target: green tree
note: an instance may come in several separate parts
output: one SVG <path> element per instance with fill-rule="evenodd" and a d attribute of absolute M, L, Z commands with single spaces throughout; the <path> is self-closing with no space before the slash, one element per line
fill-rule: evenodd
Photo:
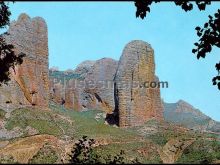
<path fill-rule="evenodd" d="M 23 53 L 19 53 L 21 54 L 16 55 L 14 51 L 14 46 L 11 44 L 7 44 L 5 38 L 6 35 L 10 35 L 7 32 L 1 35 L 0 36 L 0 85 L 3 83 L 7 84 L 7 83 L 10 79 L 10 69 L 11 67 L 14 71 L 15 73 L 15 66 L 22 63 L 23 61 L 23 57 L 26 55 Z M 10 17 L 11 13 L 9 9 L 8 2 L 6 4 L 4 1 L 0 1 L 0 29 L 6 28 L 10 23 Z"/>
<path fill-rule="evenodd" d="M 196 46 L 192 51 L 197 57 L 197 59 L 203 58 L 207 57 L 205 56 L 212 51 L 212 47 L 216 46 L 216 47 L 220 48 L 220 10 L 218 9 L 214 15 L 214 16 L 208 15 L 209 19 L 208 22 L 204 23 L 204 26 L 202 27 L 197 26 L 195 29 L 197 32 L 197 36 L 199 37 L 199 41 L 193 44 Z M 179 6 L 186 12 L 193 10 L 194 6 L 199 7 L 197 8 L 201 11 L 205 10 L 207 5 L 211 5 L 211 1 L 210 0 L 202 1 L 197 0 L 193 3 L 192 1 L 184 0 L 186 1 L 180 0 L 176 0 L 172 2 L 174 2 L 176 6 Z M 143 20 L 150 11 L 150 7 L 153 3 L 157 3 L 161 1 L 157 0 L 154 0 L 156 1 L 150 0 L 135 0 L 136 12 L 136 17 L 140 17 Z M 217 85 L 219 90 L 220 90 L 220 62 L 215 65 L 218 75 L 212 78 L 213 85 Z"/>
<path fill-rule="evenodd" d="M 125 154 L 123 150 L 120 151 L 120 153 L 114 156 L 112 155 L 107 155 L 106 157 L 98 154 L 94 151 L 94 149 L 93 145 L 95 144 L 95 140 L 93 139 L 88 139 L 87 136 L 83 136 L 79 141 L 75 143 L 75 147 L 72 149 L 71 154 L 68 155 L 70 156 L 69 163 L 72 164 L 119 164 L 132 163 L 137 164 L 135 163 L 140 163 L 138 159 L 137 158 L 134 160 L 130 162 L 124 158 Z"/>

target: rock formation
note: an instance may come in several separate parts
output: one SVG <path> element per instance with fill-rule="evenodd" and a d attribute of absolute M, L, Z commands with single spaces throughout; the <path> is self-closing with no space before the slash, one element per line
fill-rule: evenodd
<path fill-rule="evenodd" d="M 80 111 L 84 110 L 99 109 L 107 113 L 106 121 L 111 124 L 116 124 L 122 127 L 140 125 L 152 118 L 159 119 L 163 119 L 163 108 L 160 96 L 160 88 L 146 88 L 142 85 L 146 82 L 158 82 L 159 80 L 155 75 L 155 69 L 153 49 L 146 43 L 142 41 L 131 41 L 125 48 L 119 62 L 109 58 L 105 58 L 95 61 L 86 61 L 82 63 L 71 73 L 55 71 L 50 71 L 51 97 L 54 101 L 61 104 L 62 100 L 66 100 L 64 106 L 67 108 L 74 109 Z M 122 87 L 127 84 L 134 86 Z"/>
<path fill-rule="evenodd" d="M 113 81 L 114 75 L 116 71 L 117 65 L 117 61 L 109 58 L 104 58 L 94 62 L 88 61 L 84 62 L 77 67 L 74 71 L 75 72 L 64 75 L 64 73 L 51 73 L 51 75 L 54 74 L 54 76 L 51 76 L 50 83 L 53 87 L 51 96 L 56 102 L 61 103 L 62 98 L 65 99 L 64 107 L 74 109 L 79 111 L 84 110 L 97 109 L 101 109 L 108 113 L 112 112 L 114 108 L 114 98 Z M 61 74 L 58 76 L 56 75 Z"/>
<path fill-rule="evenodd" d="M 74 71 L 74 73 L 79 74 L 80 74 L 80 76 L 85 78 L 85 77 L 95 63 L 95 61 L 87 60 L 83 62 L 78 65 Z"/>
<path fill-rule="evenodd" d="M 94 104 L 99 106 L 99 109 L 103 108 L 105 112 L 110 113 L 111 113 L 114 108 L 114 97 L 113 80 L 116 70 L 118 63 L 118 62 L 110 58 L 105 58 L 101 59 L 96 61 L 96 62 L 90 70 L 85 78 L 85 82 L 92 83 L 94 83 L 94 89 L 92 85 L 91 88 L 88 85 L 87 92 L 93 95 L 93 100 L 95 100 Z"/>
<path fill-rule="evenodd" d="M 123 51 L 122 55 L 120 59 L 114 80 L 115 84 L 115 111 L 118 111 L 119 115 L 119 126 L 122 127 L 133 126 L 142 124 L 151 118 L 162 119 L 163 108 L 160 96 L 160 88 L 147 88 L 143 85 L 147 82 L 149 83 L 158 81 L 158 79 L 155 75 L 155 71 L 154 54 L 153 50 L 149 44 L 145 42 L 136 40 L 127 44 Z"/>
<path fill-rule="evenodd" d="M 58 79 L 54 78 L 50 78 L 50 97 L 57 103 L 62 104 L 67 108 L 78 110 L 101 109 L 109 114 L 116 114 L 119 119 L 119 125 L 122 127 L 138 125 L 143 123 L 153 117 L 160 119 L 162 118 L 162 112 L 163 108 L 161 102 L 159 89 L 144 88 L 142 85 L 147 81 L 159 81 L 155 75 L 154 70 L 155 70 L 153 50 L 147 43 L 140 41 L 131 41 L 126 47 L 119 62 L 109 58 L 105 58 L 95 61 L 87 61 L 81 64 L 73 71 L 69 71 L 62 74 Z M 45 22 L 42 18 L 36 17 L 32 19 L 25 14 L 21 14 L 17 21 L 12 22 L 8 32 L 11 34 L 6 36 L 6 41 L 14 45 L 16 54 L 22 52 L 26 54 L 23 64 L 15 68 L 15 71 L 11 70 L 11 80 L 8 85 L 1 86 L 0 91 L 0 101 L 2 109 L 14 108 L 29 105 L 48 106 L 49 98 L 48 57 L 48 50 L 47 27 Z M 141 83 L 136 87 L 120 87 L 120 83 L 124 81 L 134 85 L 136 82 Z M 51 71 L 57 73 L 60 71 Z"/>
<path fill-rule="evenodd" d="M 21 14 L 17 21 L 13 21 L 10 26 L 8 33 L 10 34 L 5 36 L 7 42 L 14 45 L 16 54 L 22 52 L 26 54 L 23 64 L 15 68 L 15 73 L 12 69 L 11 80 L 8 85 L 3 85 L 0 88 L 0 97 L 1 109 L 9 106 L 14 108 L 26 105 L 48 106 L 49 100 L 49 83 L 48 60 L 48 43 L 47 26 L 45 21 L 41 17 L 36 17 L 32 19 L 26 14 Z"/>

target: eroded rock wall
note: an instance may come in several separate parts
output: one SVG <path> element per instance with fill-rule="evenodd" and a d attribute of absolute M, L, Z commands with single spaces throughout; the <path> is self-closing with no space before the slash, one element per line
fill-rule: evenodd
<path fill-rule="evenodd" d="M 117 61 L 110 58 L 104 58 L 93 62 L 88 62 L 80 64 L 75 70 L 72 74 L 73 78 L 68 79 L 67 76 L 60 76 L 60 79 L 53 78 L 50 80 L 53 87 L 51 87 L 52 95 L 53 99 L 57 102 L 61 103 L 62 97 L 65 101 L 64 107 L 80 111 L 83 110 L 99 109 L 103 110 L 107 113 L 110 113 L 114 108 L 114 98 L 113 79 L 116 71 L 117 65 Z M 80 77 L 76 76 L 80 74 Z M 56 84 L 52 81 L 57 82 Z M 74 78 L 74 74 L 76 75 Z"/>
<path fill-rule="evenodd" d="M 3 85 L 0 89 L 0 101 L 1 107 L 5 107 L 9 106 L 14 108 L 22 106 L 31 105 L 42 106 L 47 107 L 49 103 L 49 81 L 48 58 L 48 41 L 47 26 L 45 20 L 39 17 L 31 18 L 25 14 L 21 14 L 17 21 L 13 21 L 10 26 L 8 31 L 9 35 L 6 35 L 6 41 L 11 44 L 15 45 L 15 53 L 18 54 L 22 52 L 26 54 L 23 62 L 20 66 L 16 66 L 15 71 L 11 70 L 11 80 L 8 85 Z M 11 102 L 10 105 L 6 104 L 7 101 Z"/>
<path fill-rule="evenodd" d="M 126 127 L 140 125 L 152 118 L 159 119 L 159 120 L 163 119 L 163 105 L 161 101 L 160 92 L 160 88 L 147 88 L 142 85 L 146 82 L 159 82 L 159 79 L 155 75 L 154 51 L 148 43 L 141 41 L 133 41 L 128 43 L 124 49 L 119 62 L 109 58 L 105 58 L 95 61 L 86 61 L 80 64 L 72 73 L 58 72 L 51 73 L 51 77 L 50 80 L 52 85 L 51 88 L 51 96 L 55 102 L 62 104 L 62 100 L 65 100 L 64 106 L 67 108 L 79 111 L 86 110 L 92 110 L 97 109 L 102 110 L 107 113 L 106 121 L 110 124 L 116 124 L 122 127 Z"/>
<path fill-rule="evenodd" d="M 119 127 L 126 127 L 138 125 L 142 124 L 148 120 L 154 118 L 158 118 L 156 119 L 162 118 L 162 112 L 163 108 L 160 96 L 160 90 L 153 88 L 147 88 L 144 86 L 145 82 L 152 82 L 157 80 L 155 74 L 154 51 L 148 43 L 141 41 L 132 41 L 126 45 L 124 49 L 121 57 L 119 61 L 118 68 L 114 79 L 115 83 L 115 98 L 116 96 L 115 109 L 119 114 Z"/>

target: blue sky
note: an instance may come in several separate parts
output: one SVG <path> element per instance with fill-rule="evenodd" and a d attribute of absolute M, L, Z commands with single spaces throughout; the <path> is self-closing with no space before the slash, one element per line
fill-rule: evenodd
<path fill-rule="evenodd" d="M 80 63 L 85 60 L 96 60 L 105 57 L 109 57 L 118 60 L 125 45 L 132 40 L 143 40 L 151 44 L 154 49 L 155 53 L 156 73 L 159 77 L 161 81 L 169 81 L 169 89 L 161 89 L 162 98 L 167 102 L 175 102 L 181 99 L 186 101 L 202 111 L 202 112 L 216 120 L 220 121 L 220 93 L 215 86 L 212 85 L 212 77 L 216 75 L 215 65 L 220 59 L 220 49 L 214 49 L 205 59 L 198 60 L 192 53 L 193 43 L 198 40 L 195 29 L 196 25 L 203 25 L 208 19 L 209 14 L 213 15 L 220 6 L 220 2 L 216 2 L 207 7 L 206 11 L 201 12 L 197 9 L 186 13 L 180 7 L 176 7 L 173 2 L 166 2 L 153 4 L 151 8 L 151 13 L 147 15 L 146 19 L 142 20 L 135 17 L 135 7 L 133 2 L 17 2 L 11 5 L 12 16 L 10 20 L 16 20 L 20 13 L 27 13 L 30 17 L 41 16 L 46 20 L 48 27 L 49 53 L 49 59 L 50 67 L 54 66 L 58 66 L 60 70 L 73 69 Z"/>

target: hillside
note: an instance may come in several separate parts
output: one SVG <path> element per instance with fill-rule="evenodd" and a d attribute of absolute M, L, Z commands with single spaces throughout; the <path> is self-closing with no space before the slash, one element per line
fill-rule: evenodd
<path fill-rule="evenodd" d="M 215 121 L 201 112 L 200 110 L 193 107 L 193 106 L 186 102 L 182 100 L 181 100 L 176 103 L 165 103 L 164 101 L 164 117 L 166 121 L 168 121 L 172 123 L 178 124 L 183 126 L 189 128 L 196 130 L 203 131 L 209 131 L 216 132 L 220 133 L 220 122 Z"/>
<path fill-rule="evenodd" d="M 10 113 L 10 117 L 7 118 L 5 113 L 1 113 L 2 118 L 1 120 L 4 124 L 5 129 L 9 132 L 18 130 L 22 133 L 14 137 L 10 136 L 1 137 L 0 147 L 1 163 L 6 162 L 12 162 L 29 163 L 34 162 L 41 163 L 60 163 L 61 159 L 65 157 L 75 142 L 84 135 L 95 139 L 97 144 L 95 148 L 96 152 L 105 155 L 118 153 L 124 149 L 127 160 L 132 160 L 137 157 L 141 163 L 147 163 L 178 162 L 182 163 L 191 161 L 192 162 L 197 162 L 206 161 L 203 159 L 211 159 L 208 161 L 217 161 L 220 157 L 218 150 L 220 149 L 220 143 L 213 140 L 215 139 L 219 140 L 215 134 L 200 133 L 170 124 L 166 122 L 159 122 L 153 119 L 142 126 L 127 128 L 120 128 L 107 125 L 104 122 L 105 114 L 101 111 L 94 110 L 81 112 L 70 111 L 52 103 L 50 103 L 50 110 L 29 108 L 15 110 Z M 206 152 L 203 147 L 209 148 L 210 152 L 206 157 L 202 157 Z M 173 154 L 168 154 L 174 145 L 177 146 L 176 150 Z M 185 146 L 187 152 L 183 149 L 178 148 L 177 144 Z M 205 146 L 197 145 L 202 142 Z M 195 157 L 192 155 L 198 155 Z"/>
<path fill-rule="evenodd" d="M 180 100 L 176 103 L 169 103 L 163 102 L 164 108 L 164 113 L 163 113 L 165 121 L 171 122 L 171 123 L 180 125 L 184 127 L 196 130 L 203 131 L 219 132 L 220 134 L 220 122 L 215 121 L 208 116 L 204 114 L 198 109 L 194 108 L 193 106 L 186 102 L 182 100 Z M 75 72 L 55 71 L 54 72 L 50 71 L 50 79 L 54 79 L 63 83 L 64 80 L 77 79 L 83 79 L 81 76 L 80 72 L 75 73 Z"/>

